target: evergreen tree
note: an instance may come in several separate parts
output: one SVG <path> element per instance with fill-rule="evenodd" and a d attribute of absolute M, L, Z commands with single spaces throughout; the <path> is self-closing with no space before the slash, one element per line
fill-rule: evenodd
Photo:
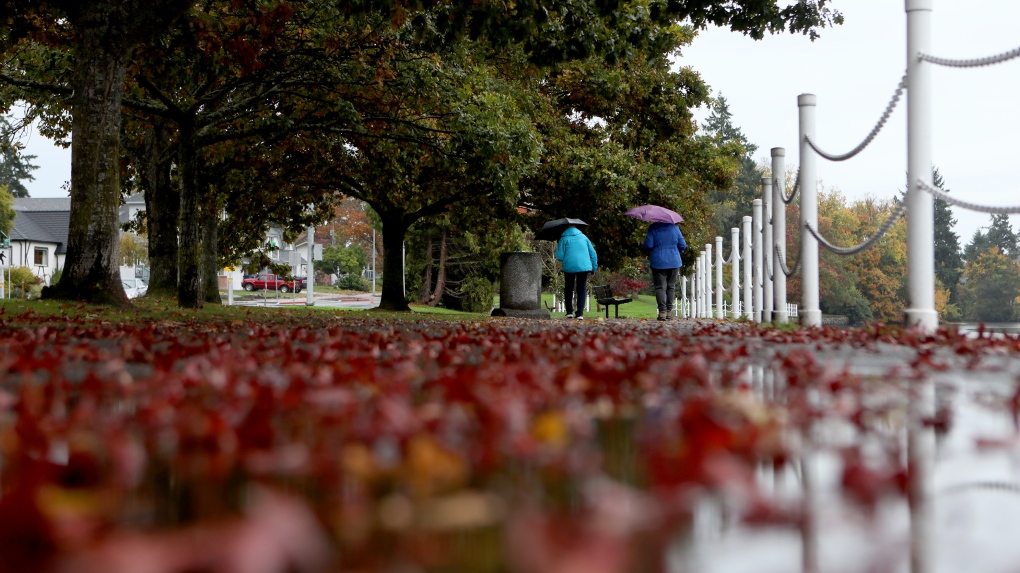
<path fill-rule="evenodd" d="M 1010 224 L 1008 215 L 1004 214 L 991 215 L 991 224 L 988 229 L 987 236 L 988 240 L 991 245 L 999 248 L 999 252 L 1013 260 L 1015 260 L 1020 253 L 1018 247 L 1019 240 L 1017 235 L 1013 230 Z"/>
<path fill-rule="evenodd" d="M 961 285 L 960 294 L 963 305 L 964 319 L 986 322 L 1006 322 L 1016 319 L 1016 300 L 1020 293 L 1020 266 L 1010 257 L 1000 254 L 999 247 L 994 245 L 978 253 L 973 260 L 969 260 L 964 274 L 965 282 Z"/>
<path fill-rule="evenodd" d="M 0 186 L 6 186 L 11 195 L 21 198 L 30 196 L 22 181 L 31 181 L 35 179 L 30 173 L 39 167 L 30 162 L 37 157 L 33 155 L 22 155 L 20 145 L 13 140 L 13 130 L 6 117 L 0 116 Z"/>
<path fill-rule="evenodd" d="M 958 302 L 958 284 L 963 272 L 963 260 L 959 238 L 954 229 L 957 220 L 953 215 L 948 203 L 939 199 L 935 199 L 934 208 L 934 221 L 935 275 L 950 292 L 950 301 L 954 303 Z M 944 179 L 936 167 L 933 171 L 933 183 L 939 190 L 948 191 L 944 186 Z"/>
<path fill-rule="evenodd" d="M 742 217 L 750 213 L 751 202 L 761 196 L 761 179 L 766 173 L 751 157 L 758 147 L 748 141 L 740 128 L 734 125 L 726 99 L 720 94 L 712 103 L 712 110 L 702 127 L 708 136 L 712 137 L 720 147 L 728 147 L 730 152 L 739 158 L 739 170 L 732 186 L 728 188 L 709 191 L 708 200 L 713 210 L 711 221 L 712 236 L 730 237 L 730 228 L 741 226 Z"/>

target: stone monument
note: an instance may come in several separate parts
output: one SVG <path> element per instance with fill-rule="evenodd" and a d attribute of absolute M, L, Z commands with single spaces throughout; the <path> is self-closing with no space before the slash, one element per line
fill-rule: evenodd
<path fill-rule="evenodd" d="M 529 252 L 506 252 L 501 254 L 500 306 L 492 311 L 491 316 L 504 316 L 524 318 L 539 318 L 548 319 L 552 317 L 546 309 L 542 308 L 541 300 L 542 258 L 541 253 Z"/>

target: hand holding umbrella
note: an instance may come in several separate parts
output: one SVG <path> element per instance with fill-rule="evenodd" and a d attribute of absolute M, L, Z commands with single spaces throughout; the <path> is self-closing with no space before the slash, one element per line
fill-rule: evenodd
<path fill-rule="evenodd" d="M 558 241 L 564 230 L 570 226 L 581 227 L 586 227 L 587 223 L 582 220 L 573 218 L 562 218 L 560 219 L 552 220 L 545 223 L 535 236 L 535 240 L 541 240 Z"/>

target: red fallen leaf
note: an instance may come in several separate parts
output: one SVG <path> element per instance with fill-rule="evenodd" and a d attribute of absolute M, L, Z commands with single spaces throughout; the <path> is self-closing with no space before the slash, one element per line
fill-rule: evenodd
<path fill-rule="evenodd" d="M 840 483 L 844 493 L 870 515 L 874 512 L 878 504 L 885 496 L 905 493 L 906 484 L 902 482 L 906 471 L 893 471 L 878 469 L 867 464 L 858 448 L 849 448 L 842 451 L 843 467 Z"/>
<path fill-rule="evenodd" d="M 1008 438 L 995 438 L 977 437 L 974 441 L 976 448 L 980 451 L 988 451 L 1009 450 L 1016 446 L 1017 442 L 1016 438 L 1012 437 Z"/>
<path fill-rule="evenodd" d="M 633 546 L 628 536 L 612 530 L 586 523 L 583 516 L 574 517 L 543 514 L 531 509 L 518 511 L 508 520 L 506 537 L 507 553 L 513 571 L 524 573 L 625 573 L 632 570 Z"/>

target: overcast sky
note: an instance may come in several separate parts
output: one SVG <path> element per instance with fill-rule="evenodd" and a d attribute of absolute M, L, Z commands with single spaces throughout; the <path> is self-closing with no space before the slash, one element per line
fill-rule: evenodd
<path fill-rule="evenodd" d="M 797 94 L 817 94 L 817 141 L 828 153 L 845 153 L 862 141 L 881 115 L 906 67 L 904 0 L 835 0 L 832 5 L 844 13 L 845 25 L 824 31 L 815 43 L 803 36 L 780 35 L 756 41 L 726 30 L 704 30 L 677 62 L 697 70 L 714 90 L 728 98 L 734 121 L 758 148 L 757 157 L 768 157 L 771 147 L 786 147 L 788 164 L 797 164 Z M 934 67 L 933 159 L 952 193 L 972 201 L 997 205 L 1020 205 L 1020 103 L 1020 58 L 996 66 L 962 70 Z M 934 0 L 932 54 L 945 58 L 971 58 L 997 54 L 1020 46 L 1020 0 Z M 826 186 L 836 187 L 851 199 L 867 196 L 890 198 L 906 185 L 906 125 L 905 96 L 878 138 L 863 152 L 847 162 L 832 163 L 819 159 L 818 174 Z M 27 139 L 28 153 L 38 155 L 36 180 L 25 184 L 34 198 L 67 196 L 62 187 L 70 177 L 70 151 L 57 148 L 37 134 Z M 968 243 L 975 230 L 988 224 L 989 216 L 955 209 L 962 244 Z M 1020 217 L 1012 216 L 1013 227 L 1020 227 Z"/>

